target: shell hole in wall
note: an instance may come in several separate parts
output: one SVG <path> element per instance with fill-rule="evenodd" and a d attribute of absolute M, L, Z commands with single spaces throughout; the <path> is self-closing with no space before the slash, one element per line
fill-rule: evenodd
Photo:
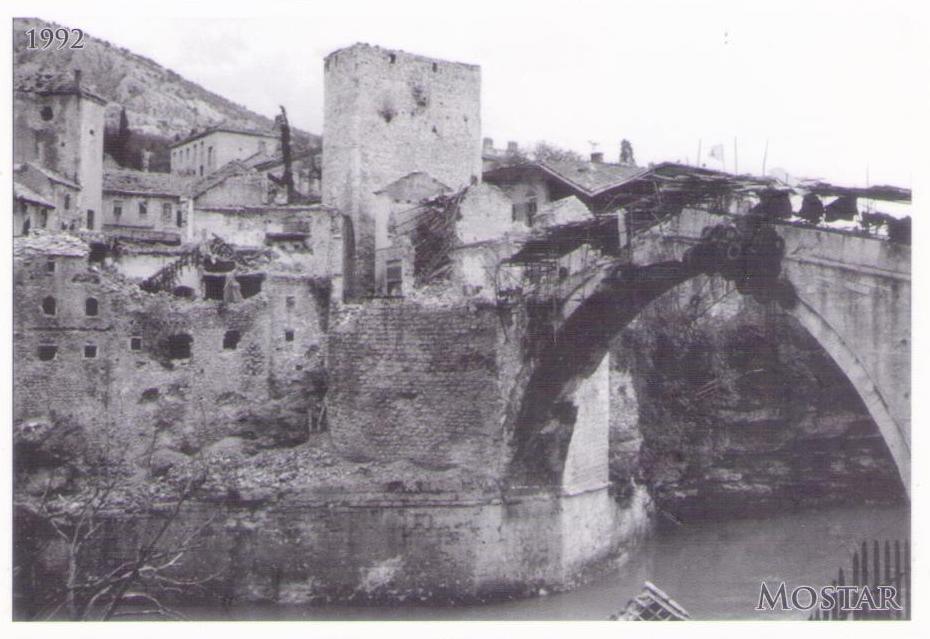
<path fill-rule="evenodd" d="M 255 274 L 249 274 L 237 276 L 236 279 L 240 286 L 240 293 L 245 300 L 261 292 L 264 279 L 264 274 L 259 273 Z"/>
<path fill-rule="evenodd" d="M 226 279 L 225 275 L 203 275 L 204 297 L 205 299 L 222 301 L 224 298 Z"/>
<path fill-rule="evenodd" d="M 237 347 L 241 339 L 241 333 L 237 330 L 230 330 L 225 333 L 223 341 L 223 350 L 236 350 Z"/>
<path fill-rule="evenodd" d="M 168 337 L 166 342 L 167 354 L 170 359 L 186 359 L 191 358 L 193 338 L 188 334 L 182 333 L 172 335 Z"/>

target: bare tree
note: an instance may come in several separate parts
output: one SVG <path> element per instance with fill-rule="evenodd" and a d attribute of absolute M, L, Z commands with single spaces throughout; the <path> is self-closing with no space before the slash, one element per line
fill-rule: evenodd
<path fill-rule="evenodd" d="M 560 147 L 552 143 L 540 141 L 536 143 L 532 153 L 533 160 L 537 162 L 554 161 L 583 161 L 584 157 L 579 153 L 573 150 Z"/>
<path fill-rule="evenodd" d="M 219 574 L 189 578 L 182 577 L 185 558 L 200 545 L 212 519 L 186 530 L 180 530 L 182 509 L 195 495 L 205 476 L 202 471 L 187 472 L 186 476 L 142 481 L 132 478 L 124 463 L 104 458 L 92 464 L 72 463 L 59 469 L 73 478 L 63 482 L 50 475 L 41 496 L 18 490 L 15 503 L 18 517 L 30 516 L 35 530 L 58 538 L 64 549 L 64 567 L 57 582 L 45 588 L 46 599 L 34 616 L 45 619 L 60 618 L 63 608 L 70 620 L 108 620 L 120 617 L 157 616 L 176 619 L 184 616 L 167 604 L 171 597 L 205 589 Z M 104 533 L 112 526 L 124 525 L 133 517 L 143 530 L 132 547 L 118 548 L 120 539 L 109 539 Z M 103 547 L 120 551 L 114 561 L 106 563 L 100 551 Z"/>

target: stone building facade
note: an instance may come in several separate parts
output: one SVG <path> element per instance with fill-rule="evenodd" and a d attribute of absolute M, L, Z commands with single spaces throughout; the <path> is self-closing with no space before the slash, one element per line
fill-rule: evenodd
<path fill-rule="evenodd" d="M 320 370 L 329 310 L 330 276 L 323 265 L 314 274 L 270 263 L 263 269 L 261 290 L 232 299 L 185 299 L 166 293 L 147 293 L 112 271 L 90 262 L 86 243 L 67 235 L 38 233 L 15 240 L 14 333 L 17 384 L 14 390 L 14 420 L 47 419 L 81 429 L 95 439 L 107 433 L 139 455 L 144 445 L 165 459 L 178 458 L 231 437 L 296 442 L 306 438 L 315 411 L 307 390 L 307 376 Z"/>
<path fill-rule="evenodd" d="M 276 152 L 279 141 L 273 133 L 225 126 L 218 126 L 194 134 L 173 144 L 170 151 L 171 173 L 201 177 L 213 173 L 231 161 L 242 160 L 257 155 L 270 155 Z"/>
<path fill-rule="evenodd" d="M 370 294 L 374 286 L 375 223 L 372 209 L 375 192 L 404 176 L 421 170 L 455 191 L 481 178 L 480 107 L 480 67 L 439 60 L 363 44 L 357 44 L 330 54 L 324 62 L 324 116 L 322 184 L 324 204 L 338 208 L 353 221 L 356 282 L 348 287 L 357 295 Z"/>

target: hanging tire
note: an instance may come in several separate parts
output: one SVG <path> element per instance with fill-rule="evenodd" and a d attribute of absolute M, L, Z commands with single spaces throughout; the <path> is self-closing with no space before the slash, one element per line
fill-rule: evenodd
<path fill-rule="evenodd" d="M 743 255 L 742 247 L 735 242 L 731 242 L 726 246 L 724 258 L 727 262 L 734 263 L 740 260 Z"/>

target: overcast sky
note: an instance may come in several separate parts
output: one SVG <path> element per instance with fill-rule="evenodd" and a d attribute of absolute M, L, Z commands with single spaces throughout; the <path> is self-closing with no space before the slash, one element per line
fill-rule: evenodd
<path fill-rule="evenodd" d="M 928 79 L 926 24 L 916 14 L 916 2 L 702 2 L 638 1 L 542 3 L 538 2 L 371 2 L 283 3 L 278 1 L 173 4 L 165 2 L 37 4 L 35 15 L 73 26 L 144 55 L 215 92 L 271 117 L 283 103 L 296 125 L 313 132 L 322 132 L 322 57 L 357 40 L 482 65 L 483 133 L 500 145 L 511 139 L 526 145 L 541 138 L 588 154 L 594 141 L 609 159 L 616 159 L 622 137 L 632 141 L 638 162 L 673 160 L 695 162 L 700 140 L 707 166 L 722 166 L 706 156 L 715 145 L 722 145 L 726 170 L 734 169 L 734 140 L 738 141 L 738 170 L 760 173 L 767 141 L 767 169 L 784 168 L 792 176 L 820 177 L 848 183 L 892 183 L 910 187 L 914 166 L 914 127 L 927 116 L 925 99 Z"/>

